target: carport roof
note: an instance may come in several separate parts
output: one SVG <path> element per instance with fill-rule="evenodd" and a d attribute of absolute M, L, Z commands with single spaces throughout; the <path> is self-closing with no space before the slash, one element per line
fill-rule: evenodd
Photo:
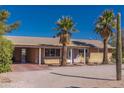
<path fill-rule="evenodd" d="M 57 46 L 61 46 L 61 44 L 59 42 L 59 38 L 55 38 L 43 37 L 34 37 L 20 36 L 6 36 L 7 38 L 8 39 L 12 41 L 14 45 L 48 45 Z M 93 40 L 79 39 L 71 39 L 71 44 L 68 46 L 81 47 L 90 47 L 103 48 L 103 44 L 102 41 L 97 40 Z M 113 48 L 109 45 L 108 46 L 109 48 Z"/>

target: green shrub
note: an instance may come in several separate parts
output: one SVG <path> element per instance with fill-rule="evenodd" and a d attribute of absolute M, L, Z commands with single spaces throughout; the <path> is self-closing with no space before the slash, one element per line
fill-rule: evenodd
<path fill-rule="evenodd" d="M 122 63 L 124 63 L 124 47 L 122 45 Z"/>
<path fill-rule="evenodd" d="M 5 37 L 0 36 L 0 73 L 11 71 L 11 67 L 13 54 L 13 47 L 11 41 L 6 39 Z"/>
<path fill-rule="evenodd" d="M 114 48 L 112 51 L 112 59 L 111 59 L 113 63 L 116 63 L 116 58 L 115 60 L 116 54 L 116 50 Z M 122 53 L 122 62 L 124 65 L 124 50 Z"/>
<path fill-rule="evenodd" d="M 112 52 L 111 62 L 114 63 L 116 63 L 116 58 L 115 60 L 116 56 L 116 49 L 113 49 Z"/>

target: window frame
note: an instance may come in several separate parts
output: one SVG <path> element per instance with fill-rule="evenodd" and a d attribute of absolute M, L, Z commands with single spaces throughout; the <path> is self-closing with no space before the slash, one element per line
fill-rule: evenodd
<path fill-rule="evenodd" d="M 60 49 L 61 48 L 45 48 L 44 56 L 47 58 L 59 58 L 61 56 Z M 46 52 L 47 50 L 49 54 L 46 54 Z M 59 54 L 57 53 L 59 50 Z M 53 53 L 52 54 L 52 52 L 53 52 Z"/>

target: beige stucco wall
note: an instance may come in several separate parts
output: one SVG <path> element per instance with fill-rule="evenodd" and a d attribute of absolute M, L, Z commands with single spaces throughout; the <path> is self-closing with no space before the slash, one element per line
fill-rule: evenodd
<path fill-rule="evenodd" d="M 103 59 L 103 50 L 98 49 L 100 50 L 96 49 L 98 48 L 89 48 L 89 50 L 87 51 L 89 51 L 87 55 L 89 58 L 89 63 L 98 63 L 98 64 L 102 63 Z M 82 63 L 87 60 L 83 58 L 85 57 L 76 56 L 79 55 L 79 50 L 78 49 L 74 49 L 73 51 L 73 55 L 74 61 L 72 62 L 77 63 L 83 62 Z M 112 49 L 108 49 L 108 57 L 109 61 L 111 61 L 112 53 Z"/>
<path fill-rule="evenodd" d="M 37 48 L 27 48 L 26 51 L 26 61 L 29 63 L 38 63 L 39 61 L 39 49 Z M 89 48 L 91 49 L 88 51 L 90 51 L 89 56 L 89 63 L 101 63 L 103 59 L 103 51 L 100 50 L 98 53 L 98 49 L 93 48 Z M 61 59 L 61 57 L 59 58 L 53 58 L 55 57 L 48 58 L 44 57 L 44 51 L 45 53 L 44 49 L 41 49 L 41 60 L 42 62 L 40 63 L 51 64 L 59 64 Z M 21 48 L 15 48 L 14 54 L 14 58 L 16 62 L 21 62 Z M 73 58 L 73 62 L 83 62 L 84 60 L 84 58 L 77 58 L 78 53 L 79 55 L 79 50 L 78 49 L 74 49 L 73 52 L 73 56 L 72 54 Z M 110 48 L 108 52 L 109 61 L 111 61 L 111 57 L 112 55 L 111 50 Z"/>
<path fill-rule="evenodd" d="M 98 64 L 102 63 L 103 59 L 103 50 L 99 50 L 96 48 L 90 48 L 90 54 L 89 63 L 98 63 Z M 108 49 L 108 57 L 109 61 L 111 61 L 112 53 L 112 49 Z"/>
<path fill-rule="evenodd" d="M 100 53 L 92 53 L 90 54 L 89 63 L 98 63 L 98 64 L 102 63 L 103 59 L 103 53 L 102 52 Z M 109 61 L 111 61 L 112 53 L 108 53 L 108 57 Z"/>
<path fill-rule="evenodd" d="M 60 59 L 58 58 L 56 59 L 52 58 L 50 59 L 44 59 L 45 64 L 60 64 Z"/>
<path fill-rule="evenodd" d="M 26 58 L 28 63 L 38 63 L 39 57 L 39 52 L 38 48 L 27 48 L 26 54 L 27 54 Z"/>

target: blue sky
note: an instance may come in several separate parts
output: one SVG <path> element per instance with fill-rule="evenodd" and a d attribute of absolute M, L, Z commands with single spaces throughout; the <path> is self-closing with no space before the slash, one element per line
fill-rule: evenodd
<path fill-rule="evenodd" d="M 121 12 L 122 16 L 122 20 L 123 20 L 122 24 L 122 28 L 124 28 L 124 6 L 88 6 L 84 5 L 78 6 L 74 5 L 76 6 L 56 6 L 52 5 L 54 6 L 47 5 L 49 6 L 44 5 L 38 6 L 32 5 L 34 6 L 25 6 L 21 5 L 17 6 L 12 6 L 13 5 L 9 6 L 0 6 L 0 10 L 3 9 L 4 9 L 8 10 L 11 14 L 10 19 L 9 17 L 8 23 L 9 23 L 13 22 L 17 20 L 21 21 L 21 24 L 17 31 L 14 31 L 6 35 L 19 36 L 27 36 L 44 37 L 53 37 L 56 33 L 56 31 L 52 30 L 56 27 L 55 22 L 62 16 L 71 16 L 77 25 L 76 28 L 81 32 L 73 33 L 72 39 L 73 38 L 90 39 L 94 39 L 98 38 L 99 40 L 99 36 L 95 33 L 94 34 L 94 29 L 95 25 L 94 24 L 100 14 L 106 9 L 113 9 L 114 13 L 117 14 L 117 12 Z"/>

